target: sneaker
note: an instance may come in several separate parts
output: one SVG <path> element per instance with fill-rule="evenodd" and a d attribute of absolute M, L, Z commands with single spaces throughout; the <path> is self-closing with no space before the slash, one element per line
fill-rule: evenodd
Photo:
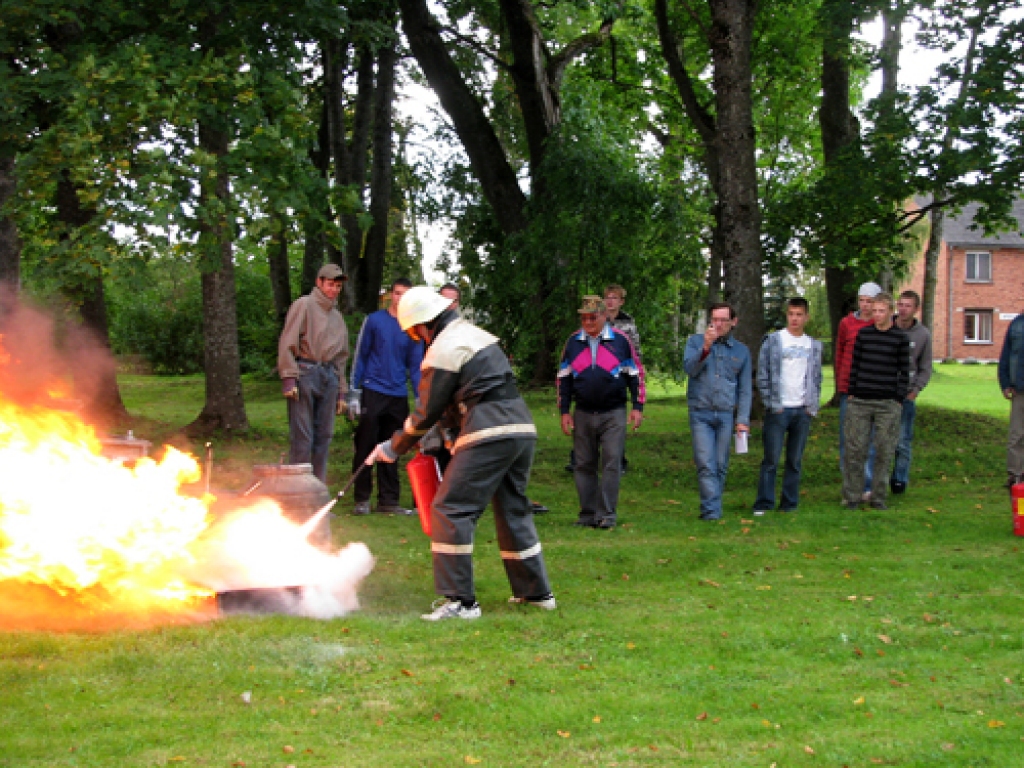
<path fill-rule="evenodd" d="M 586 520 L 579 519 L 573 522 L 574 527 L 575 526 L 591 528 L 597 528 L 597 523 L 592 520 Z"/>
<path fill-rule="evenodd" d="M 550 511 L 548 507 L 538 502 L 530 500 L 529 505 L 530 503 L 530 509 L 532 514 L 542 514 L 547 513 Z"/>
<path fill-rule="evenodd" d="M 907 484 L 906 483 L 894 480 L 890 480 L 890 489 L 892 494 L 899 495 L 906 493 Z"/>
<path fill-rule="evenodd" d="M 422 619 L 429 621 L 438 621 L 448 619 L 464 619 L 468 620 L 480 618 L 482 610 L 477 602 L 468 608 L 464 607 L 460 601 L 447 598 L 441 598 L 433 603 L 431 613 L 421 615 Z"/>
<path fill-rule="evenodd" d="M 616 523 L 614 520 L 606 518 L 598 522 L 595 527 L 599 529 L 608 530 L 614 529 L 616 527 Z"/>
<path fill-rule="evenodd" d="M 355 515 L 367 515 L 371 514 L 370 504 L 367 500 L 366 502 L 356 502 L 352 514 Z"/>
<path fill-rule="evenodd" d="M 861 505 L 859 502 L 844 502 L 842 506 L 844 509 L 849 510 L 855 511 L 860 509 Z"/>
<path fill-rule="evenodd" d="M 754 509 L 753 511 L 753 515 L 756 516 L 761 517 L 759 516 L 764 516 L 766 512 L 766 510 L 762 509 Z"/>
<path fill-rule="evenodd" d="M 539 599 L 532 599 L 520 597 L 510 597 L 508 603 L 516 605 L 529 605 L 538 607 L 544 610 L 556 610 L 557 604 L 552 594 L 547 597 Z"/>
<path fill-rule="evenodd" d="M 379 505 L 376 510 L 377 514 L 397 515 L 410 516 L 415 514 L 413 510 L 404 508 L 397 505 Z"/>
<path fill-rule="evenodd" d="M 870 503 L 870 507 L 875 510 L 884 511 L 890 509 L 886 503 L 879 501 L 873 501 Z"/>

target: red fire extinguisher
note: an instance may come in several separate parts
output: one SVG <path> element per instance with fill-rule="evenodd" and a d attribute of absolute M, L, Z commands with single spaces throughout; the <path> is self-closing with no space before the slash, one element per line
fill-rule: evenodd
<path fill-rule="evenodd" d="M 414 458 L 407 463 L 406 467 L 422 529 L 427 536 L 431 536 L 431 506 L 441 481 L 441 472 L 436 458 L 419 452 Z"/>
<path fill-rule="evenodd" d="M 1014 535 L 1024 537 L 1024 483 L 1019 483 L 1012 486 L 1011 491 L 1011 496 L 1014 518 Z"/>

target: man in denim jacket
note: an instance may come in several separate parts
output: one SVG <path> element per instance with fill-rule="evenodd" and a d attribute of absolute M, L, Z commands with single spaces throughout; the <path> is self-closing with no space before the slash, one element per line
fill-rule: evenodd
<path fill-rule="evenodd" d="M 999 384 L 1004 396 L 1011 401 L 1011 413 L 1007 455 L 1008 487 L 1024 482 L 1024 313 L 1017 315 L 1008 328 L 999 360 L 998 371 Z"/>
<path fill-rule="evenodd" d="M 708 327 L 704 334 L 694 334 L 688 339 L 684 353 L 684 370 L 689 378 L 687 398 L 694 456 L 697 467 L 700 493 L 700 518 L 704 520 L 719 520 L 722 514 L 722 498 L 728 466 L 730 442 L 733 432 L 749 433 L 749 422 L 752 394 L 751 358 L 747 347 L 730 335 L 738 320 L 735 311 L 728 303 L 715 303 L 709 308 Z"/>
<path fill-rule="evenodd" d="M 787 301 L 787 328 L 766 336 L 760 350 L 757 383 L 765 408 L 763 434 L 764 456 L 761 464 L 757 498 L 753 509 L 754 515 L 760 516 L 775 507 L 775 486 L 779 459 L 785 442 L 786 456 L 780 512 L 794 512 L 798 506 L 803 454 L 812 420 L 818 412 L 822 385 L 822 343 L 803 333 L 809 314 L 808 301 L 798 297 Z"/>

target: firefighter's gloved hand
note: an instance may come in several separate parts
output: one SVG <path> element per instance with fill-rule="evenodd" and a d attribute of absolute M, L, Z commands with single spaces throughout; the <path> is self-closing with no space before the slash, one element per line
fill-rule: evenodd
<path fill-rule="evenodd" d="M 361 389 L 351 389 L 346 396 L 347 410 L 348 418 L 353 421 L 358 421 L 361 415 Z"/>
<path fill-rule="evenodd" d="M 299 397 L 299 392 L 297 386 L 297 379 L 290 377 L 282 379 L 282 393 L 285 398 L 298 401 Z"/>
<path fill-rule="evenodd" d="M 377 445 L 366 460 L 366 464 L 371 465 L 379 461 L 387 463 L 393 463 L 398 460 L 398 455 L 393 449 L 391 445 L 391 441 L 387 440 Z"/>

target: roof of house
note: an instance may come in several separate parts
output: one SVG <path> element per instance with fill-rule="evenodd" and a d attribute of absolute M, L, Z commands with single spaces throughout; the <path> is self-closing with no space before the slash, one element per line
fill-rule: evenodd
<path fill-rule="evenodd" d="M 1024 235 L 1021 231 L 1024 227 L 1024 198 L 1018 198 L 1013 204 L 1011 214 L 1018 222 L 1018 229 L 987 236 L 980 226 L 973 228 L 975 214 L 980 206 L 976 203 L 967 204 L 956 217 L 948 217 L 944 219 L 943 238 L 948 245 L 960 247 L 990 247 L 998 246 L 1016 248 L 1024 248 Z"/>

